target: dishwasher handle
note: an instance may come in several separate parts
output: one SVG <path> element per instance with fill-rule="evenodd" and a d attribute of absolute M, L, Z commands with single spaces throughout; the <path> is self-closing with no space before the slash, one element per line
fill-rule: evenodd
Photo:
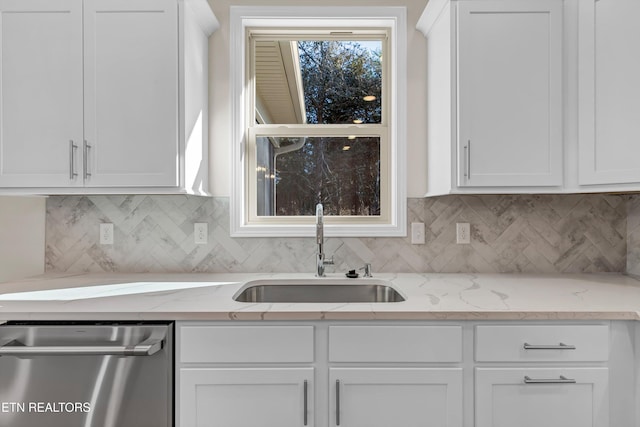
<path fill-rule="evenodd" d="M 36 356 L 67 355 L 105 356 L 107 355 L 122 356 L 150 356 L 161 350 L 165 341 L 152 338 L 135 345 L 94 346 L 26 346 L 15 340 L 0 348 L 0 356 Z"/>

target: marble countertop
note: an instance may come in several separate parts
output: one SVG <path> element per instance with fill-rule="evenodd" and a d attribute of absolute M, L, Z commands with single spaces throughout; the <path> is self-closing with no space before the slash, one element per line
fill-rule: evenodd
<path fill-rule="evenodd" d="M 238 303 L 231 298 L 249 281 L 261 279 L 314 279 L 311 274 L 257 274 L 52 274 L 0 284 L 0 321 L 13 320 L 350 320 L 354 319 L 367 320 L 572 320 L 640 320 L 640 281 L 632 277 L 616 274 L 545 275 L 481 274 L 379 274 L 374 278 L 389 281 L 407 299 L 402 303 Z M 328 278 L 343 278 L 336 274 Z"/>

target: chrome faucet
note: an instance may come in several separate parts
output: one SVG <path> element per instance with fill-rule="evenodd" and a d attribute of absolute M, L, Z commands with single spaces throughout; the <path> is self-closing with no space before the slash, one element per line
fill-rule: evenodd
<path fill-rule="evenodd" d="M 325 277 L 325 265 L 334 265 L 333 256 L 329 259 L 325 259 L 324 249 L 323 212 L 323 206 L 320 202 L 316 206 L 316 241 L 317 245 L 316 262 L 317 260 L 316 269 L 316 277 Z"/>

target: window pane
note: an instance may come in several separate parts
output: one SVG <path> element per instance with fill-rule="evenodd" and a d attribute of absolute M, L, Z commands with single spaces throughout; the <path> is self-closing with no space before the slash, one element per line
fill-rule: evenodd
<path fill-rule="evenodd" d="M 380 137 L 350 137 L 256 137 L 257 156 L 257 216 L 304 216 L 315 215 L 315 205 L 319 202 L 323 203 L 325 215 L 344 216 L 380 216 Z"/>
<path fill-rule="evenodd" d="M 278 40 L 256 40 L 255 49 L 256 115 L 260 124 L 341 124 L 382 123 L 382 40 L 353 41 L 335 40 L 306 40 L 300 41 Z"/>

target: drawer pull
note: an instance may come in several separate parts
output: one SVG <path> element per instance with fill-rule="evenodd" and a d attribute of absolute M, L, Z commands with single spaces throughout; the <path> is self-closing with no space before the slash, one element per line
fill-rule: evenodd
<path fill-rule="evenodd" d="M 85 181 L 93 175 L 89 172 L 89 165 L 88 167 L 89 157 L 89 153 L 92 147 L 90 144 L 88 144 L 86 140 L 84 140 L 83 145 L 83 158 L 84 176 Z"/>
<path fill-rule="evenodd" d="M 76 178 L 78 174 L 76 173 L 75 168 L 75 153 L 78 147 L 76 144 L 74 144 L 73 140 L 69 140 L 69 152 L 70 170 L 69 179 L 72 180 Z"/>
<path fill-rule="evenodd" d="M 553 379 L 539 379 L 531 378 L 528 376 L 524 376 L 524 383 L 527 384 L 575 384 L 577 380 L 573 379 L 567 378 L 561 375 L 558 379 L 551 378 Z"/>
<path fill-rule="evenodd" d="M 471 152 L 471 144 L 469 139 L 467 145 L 464 146 L 464 159 L 465 163 L 464 176 L 468 182 L 471 178 L 470 174 Z"/>
<path fill-rule="evenodd" d="M 467 162 L 467 179 L 470 180 L 471 178 L 471 142 L 469 138 L 467 146 L 467 155 L 468 153 Z"/>
<path fill-rule="evenodd" d="M 335 390 L 336 404 L 336 415 L 335 413 L 336 419 L 336 426 L 340 426 L 340 381 L 336 380 Z"/>
<path fill-rule="evenodd" d="M 559 345 L 533 345 L 528 343 L 524 343 L 524 346 L 523 346 L 525 350 L 574 350 L 577 348 L 573 345 L 569 345 L 562 343 L 557 344 Z"/>
<path fill-rule="evenodd" d="M 304 426 L 307 426 L 308 422 L 308 381 L 304 379 L 303 388 L 303 422 Z"/>
<path fill-rule="evenodd" d="M 94 346 L 88 345 L 64 346 L 66 345 L 52 346 L 28 346 L 16 340 L 14 340 L 0 348 L 0 357 L 5 356 L 25 357 L 32 356 L 59 356 L 63 355 L 76 356 L 105 356 L 109 355 L 122 356 L 152 356 L 163 348 L 164 344 L 164 339 L 157 340 L 150 337 L 148 339 L 137 344 L 131 345 L 98 345 Z"/>

